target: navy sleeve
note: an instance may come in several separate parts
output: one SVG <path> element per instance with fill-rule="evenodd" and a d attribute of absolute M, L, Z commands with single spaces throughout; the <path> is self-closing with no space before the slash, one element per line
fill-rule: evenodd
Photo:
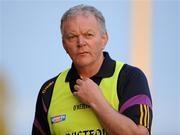
<path fill-rule="evenodd" d="M 118 95 L 120 103 L 119 108 L 120 113 L 121 113 L 128 117 L 132 120 L 138 125 L 141 125 L 145 127 L 151 132 L 152 114 L 152 101 L 150 92 L 147 80 L 143 72 L 139 69 L 135 67 L 125 64 L 120 73 L 118 81 Z"/>
<path fill-rule="evenodd" d="M 32 131 L 32 135 L 43 135 L 50 134 L 48 123 L 47 118 L 47 113 L 43 107 L 43 99 L 41 94 L 42 94 L 40 90 L 37 100 L 36 105 L 35 117 L 34 119 Z"/>
<path fill-rule="evenodd" d="M 50 130 L 47 117 L 49 105 L 50 105 L 50 101 L 51 99 L 54 86 L 56 78 L 57 78 L 57 76 L 53 78 L 44 83 L 39 92 L 36 104 L 35 115 L 35 116 L 32 129 L 32 135 L 50 135 Z"/>

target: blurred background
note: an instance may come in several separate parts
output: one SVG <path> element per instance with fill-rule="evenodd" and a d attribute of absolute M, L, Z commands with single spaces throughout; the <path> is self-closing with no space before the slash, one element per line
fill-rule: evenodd
<path fill-rule="evenodd" d="M 31 130 L 34 117 L 35 107 L 37 96 L 41 85 L 47 80 L 55 76 L 64 69 L 71 65 L 71 61 L 62 47 L 59 25 L 60 19 L 63 13 L 69 8 L 78 4 L 89 4 L 98 8 L 104 15 L 106 19 L 106 23 L 109 34 L 109 41 L 106 50 L 110 53 L 112 58 L 140 67 L 146 73 L 149 82 L 153 99 L 153 107 L 154 113 L 152 129 L 152 135 L 180 135 L 180 47 L 180 0 L 94 0 L 88 1 L 66 0 L 4 0 L 0 0 L 0 109 L 0 135 L 26 135 L 31 134 Z"/>

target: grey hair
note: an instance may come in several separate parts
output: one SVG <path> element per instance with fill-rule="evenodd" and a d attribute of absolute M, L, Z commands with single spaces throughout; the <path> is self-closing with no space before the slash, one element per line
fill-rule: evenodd
<path fill-rule="evenodd" d="M 107 31 L 105 23 L 105 19 L 102 13 L 94 7 L 92 6 L 82 4 L 72 7 L 64 13 L 61 19 L 60 30 L 61 28 L 61 32 L 63 35 L 62 31 L 63 33 L 62 28 L 63 30 L 63 23 L 69 19 L 70 18 L 74 16 L 83 15 L 90 14 L 94 16 L 99 24 L 101 28 L 101 33 L 104 34 L 107 32 Z"/>

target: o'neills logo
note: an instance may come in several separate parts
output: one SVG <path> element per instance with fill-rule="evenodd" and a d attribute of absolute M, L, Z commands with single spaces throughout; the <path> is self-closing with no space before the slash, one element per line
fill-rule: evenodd
<path fill-rule="evenodd" d="M 95 130 L 82 130 L 69 133 L 64 134 L 66 135 L 107 135 L 104 129 L 97 129 Z"/>
<path fill-rule="evenodd" d="M 91 107 L 85 104 L 81 103 L 81 104 L 74 105 L 73 108 L 74 111 L 82 109 L 85 109 Z"/>

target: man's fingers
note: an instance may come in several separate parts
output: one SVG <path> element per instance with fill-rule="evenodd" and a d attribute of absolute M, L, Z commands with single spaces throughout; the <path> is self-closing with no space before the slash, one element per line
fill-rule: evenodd
<path fill-rule="evenodd" d="M 76 82 L 76 84 L 81 85 L 82 84 L 82 80 L 81 79 L 77 79 Z"/>
<path fill-rule="evenodd" d="M 88 80 L 90 78 L 85 77 L 84 78 L 78 79 L 76 80 L 76 84 L 81 85 L 83 82 Z"/>
<path fill-rule="evenodd" d="M 75 96 L 78 96 L 78 92 L 73 92 L 74 97 Z"/>
<path fill-rule="evenodd" d="M 75 83 L 74 88 L 76 91 L 79 89 L 79 86 L 76 84 Z"/>

